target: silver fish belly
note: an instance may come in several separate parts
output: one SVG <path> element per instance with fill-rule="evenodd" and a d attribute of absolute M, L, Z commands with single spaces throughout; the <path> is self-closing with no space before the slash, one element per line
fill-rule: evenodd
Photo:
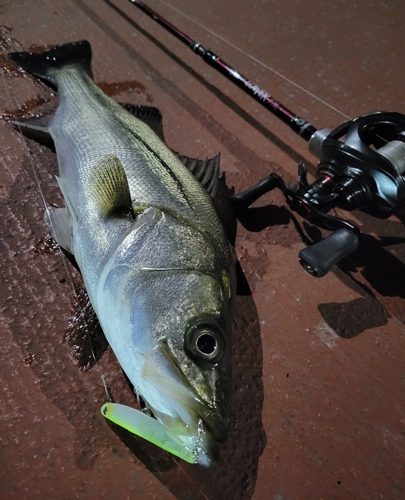
<path fill-rule="evenodd" d="M 49 221 L 54 236 L 61 245 L 73 254 L 81 271 L 86 288 L 103 330 L 122 368 L 157 420 L 191 451 L 197 464 L 212 465 L 218 459 L 217 443 L 225 439 L 230 410 L 230 359 L 232 306 L 234 291 L 234 268 L 227 239 L 208 194 L 192 174 L 149 126 L 104 94 L 94 83 L 91 76 L 91 47 L 84 41 L 56 47 L 42 54 L 14 53 L 9 56 L 20 68 L 56 84 L 60 103 L 53 116 L 14 122 L 22 126 L 50 134 L 55 144 L 59 167 L 58 180 L 67 208 L 54 210 Z"/>

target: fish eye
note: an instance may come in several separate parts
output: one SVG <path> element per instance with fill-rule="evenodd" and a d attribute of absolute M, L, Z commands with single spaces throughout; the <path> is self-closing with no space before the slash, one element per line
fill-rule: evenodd
<path fill-rule="evenodd" d="M 219 330 L 210 325 L 198 325 L 190 330 L 186 336 L 185 348 L 188 354 L 197 360 L 208 361 L 215 364 L 221 359 L 224 351 L 224 341 L 222 335 Z"/>
<path fill-rule="evenodd" d="M 196 343 L 196 347 L 199 352 L 203 355 L 210 356 L 215 355 L 218 346 L 215 337 L 209 333 L 202 333 L 197 339 Z"/>

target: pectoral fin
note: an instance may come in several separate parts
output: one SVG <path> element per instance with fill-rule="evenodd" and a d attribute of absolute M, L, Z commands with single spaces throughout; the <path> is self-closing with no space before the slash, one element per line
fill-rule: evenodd
<path fill-rule="evenodd" d="M 120 217 L 127 216 L 132 213 L 132 204 L 127 177 L 123 167 L 119 159 L 113 155 L 108 155 L 101 159 L 94 169 L 93 176 L 91 180 L 91 194 L 92 200 L 102 216 L 106 218 L 111 217 Z"/>

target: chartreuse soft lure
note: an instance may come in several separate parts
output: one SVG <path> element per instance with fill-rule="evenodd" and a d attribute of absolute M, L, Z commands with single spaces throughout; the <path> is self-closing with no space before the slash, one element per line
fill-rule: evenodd
<path fill-rule="evenodd" d="M 159 447 L 190 463 L 196 463 L 197 459 L 197 453 L 188 447 L 167 427 L 157 420 L 131 407 L 125 405 L 114 403 L 105 403 L 101 409 L 101 413 L 108 419 L 114 423 L 137 435 Z"/>

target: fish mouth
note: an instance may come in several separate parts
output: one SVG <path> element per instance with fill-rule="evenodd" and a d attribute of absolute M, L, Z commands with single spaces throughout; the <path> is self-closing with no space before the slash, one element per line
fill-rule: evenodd
<path fill-rule="evenodd" d="M 147 384 L 142 396 L 153 413 L 154 417 L 128 406 L 112 403 L 107 403 L 102 407 L 101 412 L 106 418 L 173 454 L 191 463 L 196 463 L 206 467 L 214 466 L 219 460 L 219 448 L 218 441 L 225 440 L 227 425 L 227 419 L 222 417 L 220 408 L 216 408 L 201 399 L 183 377 L 164 344 L 160 341 L 146 356 L 142 371 L 142 378 Z"/>
<path fill-rule="evenodd" d="M 125 405 L 114 403 L 105 403 L 101 409 L 102 415 L 116 424 L 141 437 L 149 441 L 157 446 L 190 463 L 195 464 L 199 464 L 208 467 L 215 465 L 218 461 L 219 455 L 216 442 L 212 448 L 212 441 L 201 440 L 204 438 L 204 431 L 202 426 L 197 437 L 178 435 L 169 429 L 165 424 L 141 411 Z"/>
<path fill-rule="evenodd" d="M 148 384 L 149 388 L 143 396 L 152 410 L 154 417 L 128 406 L 114 403 L 105 403 L 100 411 L 107 419 L 190 463 L 199 464 L 205 467 L 210 467 L 219 462 L 219 447 L 218 442 L 225 439 L 227 428 L 227 419 L 222 419 L 217 408 L 212 407 L 200 398 L 184 379 L 164 344 L 160 341 L 147 355 L 142 370 L 142 377 Z"/>
<path fill-rule="evenodd" d="M 201 399 L 184 378 L 164 343 L 160 341 L 147 355 L 142 370 L 142 377 L 159 397 L 163 405 L 156 403 L 156 397 L 151 400 L 145 395 L 146 400 L 150 406 L 155 417 L 173 433 L 187 448 L 191 449 L 195 457 L 195 462 L 205 466 L 211 466 L 219 461 L 219 447 L 218 442 L 224 441 L 227 433 L 227 418 L 222 417 L 223 412 L 219 404 L 211 404 Z"/>

